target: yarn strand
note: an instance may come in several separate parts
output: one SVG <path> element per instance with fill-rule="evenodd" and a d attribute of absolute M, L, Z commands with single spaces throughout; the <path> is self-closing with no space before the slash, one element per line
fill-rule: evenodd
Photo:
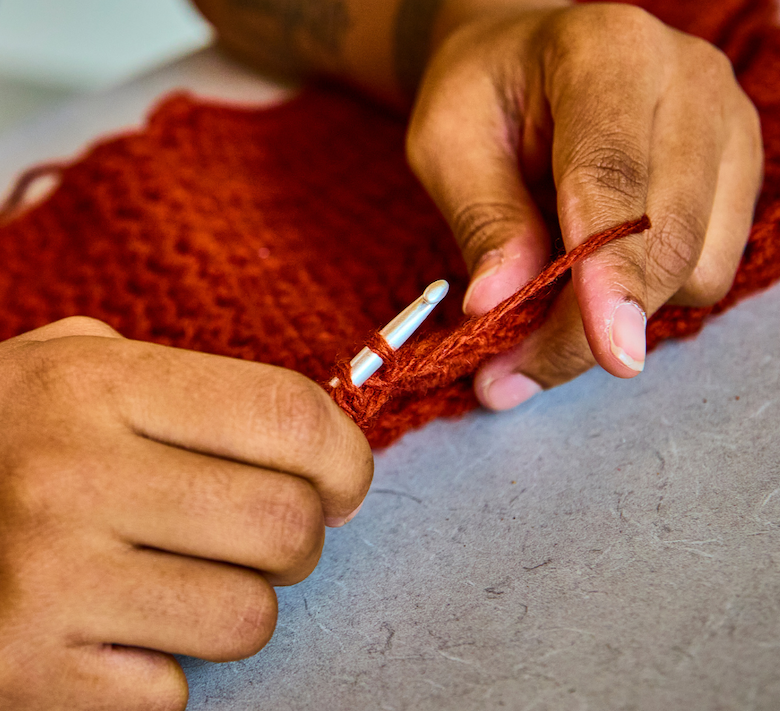
<path fill-rule="evenodd" d="M 406 344 L 398 351 L 393 351 L 378 332 L 371 333 L 365 344 L 385 361 L 383 367 L 361 387 L 355 387 L 349 376 L 349 365 L 346 360 L 339 362 L 334 372 L 341 385 L 330 389 L 332 397 L 361 428 L 368 429 L 390 400 L 404 394 L 417 392 L 421 394 L 450 385 L 467 376 L 471 376 L 488 359 L 516 345 L 542 323 L 551 303 L 550 292 L 563 284 L 562 277 L 577 263 L 585 259 L 610 242 L 648 230 L 652 224 L 646 214 L 639 219 L 618 225 L 594 235 L 581 245 L 555 260 L 534 279 L 486 314 L 466 319 L 450 333 L 435 331 Z"/>

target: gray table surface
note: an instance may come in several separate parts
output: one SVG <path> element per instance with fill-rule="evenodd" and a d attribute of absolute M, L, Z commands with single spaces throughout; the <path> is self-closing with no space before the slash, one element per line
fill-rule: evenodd
<path fill-rule="evenodd" d="M 780 288 L 773 288 L 712 321 L 697 339 L 666 344 L 650 356 L 645 374 L 623 382 L 597 369 L 506 414 L 475 413 L 458 421 L 438 421 L 379 455 L 374 485 L 361 514 L 344 529 L 329 531 L 320 566 L 304 584 L 279 590 L 280 610 L 277 634 L 263 652 L 244 662 L 220 665 L 182 659 L 191 684 L 190 711 L 470 710 L 565 711 L 764 711 L 780 709 L 780 313 Z M 205 52 L 161 70 L 119 90 L 83 100 L 0 141 L 0 181 L 32 162 L 71 153 L 95 135 L 136 122 L 159 93 L 181 86 L 237 101 L 276 101 L 281 91 Z"/>
<path fill-rule="evenodd" d="M 712 321 L 697 339 L 666 344 L 650 356 L 644 374 L 623 382 L 597 369 L 506 414 L 475 413 L 459 421 L 438 421 L 379 455 L 374 484 L 360 515 L 344 529 L 329 531 L 321 564 L 305 583 L 279 591 L 280 611 L 277 634 L 264 651 L 248 661 L 224 665 L 184 660 L 192 689 L 191 710 L 413 709 L 459 711 L 509 709 L 526 711 L 777 710 L 780 704 L 780 292 L 776 287 Z"/>

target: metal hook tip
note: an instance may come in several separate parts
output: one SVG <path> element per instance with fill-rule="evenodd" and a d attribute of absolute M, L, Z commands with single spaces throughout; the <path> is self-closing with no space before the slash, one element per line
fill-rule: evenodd
<path fill-rule="evenodd" d="M 445 280 L 437 280 L 429 285 L 425 290 L 422 296 L 426 303 L 433 305 L 435 305 L 442 301 L 449 291 L 449 283 Z"/>

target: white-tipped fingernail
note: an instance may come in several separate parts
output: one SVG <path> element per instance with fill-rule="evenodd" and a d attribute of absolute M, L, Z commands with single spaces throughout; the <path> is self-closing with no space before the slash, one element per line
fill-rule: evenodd
<path fill-rule="evenodd" d="M 614 311 L 609 331 L 611 352 L 626 366 L 637 372 L 642 372 L 645 364 L 646 350 L 646 315 L 639 305 L 631 301 L 627 301 L 618 305 Z"/>
<path fill-rule="evenodd" d="M 542 387 L 534 380 L 520 373 L 512 373 L 482 384 L 480 399 L 485 406 L 496 411 L 501 411 L 514 408 L 542 391 Z"/>

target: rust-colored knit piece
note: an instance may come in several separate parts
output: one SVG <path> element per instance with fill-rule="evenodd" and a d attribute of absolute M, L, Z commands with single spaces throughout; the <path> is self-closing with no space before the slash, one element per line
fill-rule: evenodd
<path fill-rule="evenodd" d="M 417 337 L 396 354 L 383 351 L 389 362 L 362 388 L 337 390 L 333 396 L 363 425 L 373 445 L 388 445 L 408 430 L 440 416 L 459 415 L 477 406 L 470 384 L 479 362 L 519 341 L 539 323 L 562 283 L 561 274 L 573 259 L 582 258 L 605 239 L 645 228 L 642 224 L 624 225 L 557 263 L 539 279 L 482 319 L 464 320 L 459 310 L 468 277 L 449 230 L 404 163 L 404 124 L 354 97 L 334 90 L 311 89 L 284 105 L 262 110 L 238 110 L 178 95 L 163 102 L 144 129 L 99 143 L 76 163 L 58 167 L 61 183 L 48 200 L 0 226 L 0 297 L 4 306 L 0 338 L 7 338 L 68 315 L 84 314 L 105 320 L 128 337 L 270 363 L 295 369 L 324 384 L 368 339 L 437 278 L 449 279 L 453 292 L 434 312 Z M 780 30 L 772 24 L 775 10 L 770 0 L 726 0 L 705 4 L 692 0 L 643 0 L 642 4 L 665 21 L 719 44 L 734 62 L 740 81 L 760 110 L 766 153 L 766 179 L 749 245 L 730 294 L 713 309 L 664 308 L 647 324 L 650 348 L 664 338 L 694 334 L 711 311 L 717 312 L 780 278 Z"/>

